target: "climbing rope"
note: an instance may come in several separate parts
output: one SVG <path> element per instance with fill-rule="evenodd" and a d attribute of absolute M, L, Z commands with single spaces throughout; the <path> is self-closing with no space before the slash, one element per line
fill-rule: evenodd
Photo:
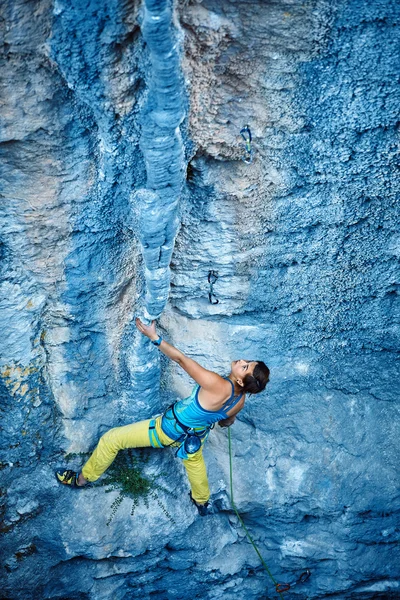
<path fill-rule="evenodd" d="M 213 290 L 213 286 L 216 282 L 218 278 L 218 274 L 214 271 L 210 269 L 208 276 L 208 281 L 210 286 L 209 289 L 209 302 L 212 304 L 217 304 L 220 302 L 219 301 L 216 297 Z"/>
<path fill-rule="evenodd" d="M 230 500 L 232 507 L 238 518 L 241 525 L 244 530 L 246 535 L 260 559 L 267 573 L 274 584 L 276 593 L 283 599 L 282 593 L 286 592 L 290 589 L 299 584 L 306 582 L 309 578 L 311 574 L 310 570 L 307 568 L 293 584 L 285 583 L 280 584 L 276 581 L 264 560 L 253 539 L 247 529 L 238 511 L 234 502 L 233 489 L 233 479 L 232 456 L 231 433 L 230 428 L 228 428 L 229 453 L 230 475 Z"/>
<path fill-rule="evenodd" d="M 252 163 L 253 157 L 252 140 L 252 136 L 251 131 L 249 125 L 245 125 L 240 131 L 240 135 L 241 135 L 245 143 L 244 147 L 247 154 L 242 158 L 243 161 L 247 164 L 248 164 Z"/>
<path fill-rule="evenodd" d="M 280 584 L 276 581 L 267 565 L 264 560 L 258 548 L 250 534 L 247 529 L 239 513 L 234 502 L 233 489 L 233 477 L 232 458 L 232 454 L 231 435 L 230 428 L 228 428 L 229 453 L 230 475 L 230 501 L 233 509 L 248 539 L 252 545 L 257 554 L 261 561 L 266 571 L 273 583 L 276 591 L 279 595 L 282 600 L 283 600 L 282 592 L 288 590 L 279 588 L 283 585 L 288 585 L 286 584 Z"/>

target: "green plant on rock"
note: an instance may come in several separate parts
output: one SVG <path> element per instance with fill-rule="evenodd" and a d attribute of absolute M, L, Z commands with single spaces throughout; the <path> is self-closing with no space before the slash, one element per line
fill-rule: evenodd
<path fill-rule="evenodd" d="M 78 458 L 82 461 L 83 460 L 87 461 L 86 460 L 90 455 L 92 453 L 88 452 L 80 452 L 76 453 L 68 453 L 64 455 L 64 459 L 66 462 L 70 462 Z"/>
<path fill-rule="evenodd" d="M 144 464 L 148 462 L 149 456 L 144 456 L 143 451 L 139 459 L 130 449 L 119 453 L 100 484 L 108 487 L 105 492 L 119 491 L 118 495 L 111 504 L 111 513 L 106 525 L 109 525 L 115 516 L 118 509 L 125 498 L 129 498 L 133 500 L 131 511 L 132 517 L 141 499 L 147 508 L 149 507 L 149 499 L 152 498 L 156 501 L 166 517 L 175 525 L 175 521 L 160 498 L 157 492 L 162 491 L 176 498 L 175 494 L 155 481 L 155 476 L 148 476 L 143 472 Z"/>

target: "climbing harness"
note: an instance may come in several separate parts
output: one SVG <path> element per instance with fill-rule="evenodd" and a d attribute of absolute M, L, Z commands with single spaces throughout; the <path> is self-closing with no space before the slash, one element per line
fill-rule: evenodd
<path fill-rule="evenodd" d="M 210 285 L 209 292 L 209 302 L 212 304 L 217 304 L 220 302 L 219 301 L 216 297 L 213 290 L 213 286 L 216 282 L 218 278 L 218 273 L 212 270 L 210 270 L 208 276 L 208 281 Z"/>
<path fill-rule="evenodd" d="M 225 377 L 230 383 L 232 390 L 230 396 L 219 410 L 209 411 L 203 408 L 200 403 L 198 397 L 201 388 L 199 384 L 195 385 L 190 396 L 169 406 L 162 416 L 159 423 L 163 433 L 173 441 L 173 445 L 178 448 L 175 456 L 187 460 L 188 456 L 201 451 L 201 447 L 208 437 L 210 431 L 217 422 L 228 417 L 227 412 L 233 409 L 241 399 L 242 394 L 235 396 L 234 391 L 234 383 Z"/>
<path fill-rule="evenodd" d="M 249 125 L 244 125 L 240 131 L 240 135 L 241 135 L 245 143 L 244 148 L 245 146 L 246 155 L 241 159 L 247 164 L 248 164 L 252 163 L 253 157 L 252 140 L 252 136 L 251 131 Z"/>
<path fill-rule="evenodd" d="M 181 429 L 183 432 L 181 436 L 174 441 L 180 443 L 176 453 L 177 455 L 181 448 L 188 454 L 193 454 L 201 448 L 202 442 L 208 433 L 213 427 L 213 426 L 204 427 L 200 429 L 188 427 L 181 422 L 176 414 L 175 403 L 168 408 L 164 415 L 165 418 L 169 419 L 167 414 L 170 409 L 176 423 Z"/>
<path fill-rule="evenodd" d="M 178 447 L 175 455 L 180 456 L 178 453 L 183 449 L 186 454 L 193 454 L 201 448 L 202 442 L 212 427 L 210 427 L 199 429 L 194 429 L 186 426 L 178 419 L 173 403 L 164 414 L 163 417 L 169 420 L 174 420 L 184 432 L 180 435 L 169 444 L 162 444 L 157 433 L 156 426 L 156 418 L 151 419 L 149 426 L 149 434 L 151 446 L 155 448 L 160 448 L 174 446 L 178 443 Z M 173 417 L 168 417 L 167 414 L 171 410 Z"/>
<path fill-rule="evenodd" d="M 164 447 L 159 438 L 156 428 L 156 418 L 152 418 L 150 421 L 149 426 L 149 435 L 151 446 L 154 448 L 162 448 Z"/>
<path fill-rule="evenodd" d="M 174 406 L 176 405 L 172 405 L 171 408 L 175 420 L 179 426 L 184 432 L 184 436 L 183 443 L 184 449 L 187 454 L 193 454 L 199 450 L 201 446 L 202 440 L 207 430 L 206 428 L 198 432 L 194 429 L 188 427 L 182 423 L 181 423 L 176 414 Z"/>

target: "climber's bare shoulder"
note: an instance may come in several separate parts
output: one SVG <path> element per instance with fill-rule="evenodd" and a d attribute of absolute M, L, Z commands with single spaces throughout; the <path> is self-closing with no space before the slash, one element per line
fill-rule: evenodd
<path fill-rule="evenodd" d="M 215 393 L 211 393 L 206 390 L 202 389 L 199 390 L 198 399 L 201 407 L 207 410 L 215 412 L 221 409 L 230 397 L 232 388 L 228 381 L 224 380 L 227 384 L 224 390 L 223 394 L 216 395 Z M 245 395 L 239 401 L 232 409 L 227 412 L 227 416 L 230 417 L 236 415 L 243 408 L 245 401 Z"/>
<path fill-rule="evenodd" d="M 200 406 L 206 410 L 215 412 L 221 409 L 227 400 L 231 397 L 232 391 L 232 383 L 218 374 L 208 370 L 192 359 L 185 355 L 180 364 L 193 379 L 199 384 L 200 388 L 198 395 L 198 399 Z M 239 401 L 226 415 L 233 416 L 243 408 L 245 400 L 245 395 Z"/>

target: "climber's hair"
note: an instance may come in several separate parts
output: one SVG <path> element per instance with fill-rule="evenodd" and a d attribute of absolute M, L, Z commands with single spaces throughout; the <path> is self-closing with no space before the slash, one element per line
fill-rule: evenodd
<path fill-rule="evenodd" d="M 249 374 L 244 377 L 243 382 L 244 384 L 242 388 L 244 394 L 245 393 L 256 394 L 264 390 L 269 380 L 270 371 L 263 361 L 258 361 L 253 371 L 252 375 Z"/>

